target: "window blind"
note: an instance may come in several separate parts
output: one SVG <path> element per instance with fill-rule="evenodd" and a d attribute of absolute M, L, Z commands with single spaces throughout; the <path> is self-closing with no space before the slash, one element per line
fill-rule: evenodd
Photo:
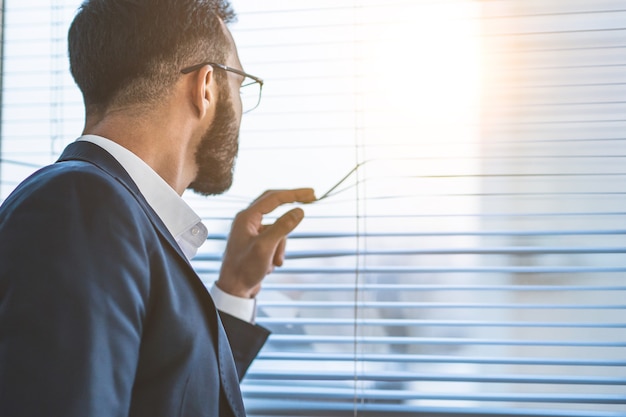
<path fill-rule="evenodd" d="M 624 1 L 452 0 L 235 1 L 239 21 L 232 29 L 245 70 L 266 80 L 260 108 L 244 116 L 234 188 L 223 196 L 208 199 L 184 196 L 202 215 L 212 234 L 193 264 L 208 286 L 216 277 L 232 215 L 267 188 L 313 186 L 324 200 L 303 207 L 308 216 L 289 240 L 286 264 L 267 278 L 258 301 L 258 322 L 274 332 L 241 386 L 250 416 L 553 416 L 624 417 L 626 402 L 626 144 L 625 133 L 626 49 Z M 0 200 L 31 170 L 51 161 L 82 129 L 83 106 L 67 70 L 65 34 L 79 1 L 9 2 L 5 2 Z"/>
<path fill-rule="evenodd" d="M 55 160 L 66 145 L 77 137 L 82 130 L 84 117 L 81 97 L 71 78 L 69 71 L 66 36 L 69 24 L 80 2 L 73 0 L 4 0 L 3 4 L 4 10 L 2 72 L 2 111 L 0 153 L 0 203 L 16 185 L 34 170 Z"/>
<path fill-rule="evenodd" d="M 346 180 L 321 201 L 305 207 L 307 219 L 290 238 L 287 263 L 267 279 L 259 298 L 260 322 L 274 331 L 242 386 L 251 416 L 389 416 L 394 415 L 525 416 L 622 416 L 626 411 L 626 220 L 625 62 L 626 5 L 619 1 L 437 1 L 245 2 L 234 2 L 240 19 L 233 29 L 245 69 L 266 79 L 261 106 L 245 118 L 241 136 L 242 149 L 233 191 L 216 202 L 205 203 L 216 233 L 195 265 L 209 283 L 216 275 L 231 213 L 267 187 L 315 186 L 320 196 L 345 176 Z"/>

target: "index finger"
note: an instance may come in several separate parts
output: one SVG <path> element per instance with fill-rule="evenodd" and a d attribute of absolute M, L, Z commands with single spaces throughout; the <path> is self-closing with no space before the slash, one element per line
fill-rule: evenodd
<path fill-rule="evenodd" d="M 250 205 L 248 209 L 254 210 L 264 214 L 268 214 L 281 205 L 295 202 L 308 203 L 315 201 L 316 199 L 313 188 L 298 188 L 300 189 L 276 190 L 269 190 L 265 192 L 252 203 Z"/>

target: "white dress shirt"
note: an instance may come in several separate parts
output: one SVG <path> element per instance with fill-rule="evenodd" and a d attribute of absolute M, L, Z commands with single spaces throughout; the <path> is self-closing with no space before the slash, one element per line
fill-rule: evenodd
<path fill-rule="evenodd" d="M 92 135 L 84 135 L 77 140 L 89 142 L 101 147 L 112 155 L 128 173 L 148 203 L 160 218 L 181 248 L 186 257 L 190 260 L 196 255 L 199 248 L 207 239 L 208 231 L 200 218 L 175 190 L 148 165 L 144 161 L 129 150 L 113 141 L 100 136 Z M 210 292 L 218 309 L 247 322 L 254 322 L 256 314 L 256 300 L 237 297 L 226 293 L 213 284 Z"/>

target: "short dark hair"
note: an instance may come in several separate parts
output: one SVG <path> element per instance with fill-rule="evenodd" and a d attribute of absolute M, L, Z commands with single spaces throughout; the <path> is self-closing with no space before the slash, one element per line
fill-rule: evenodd
<path fill-rule="evenodd" d="M 87 111 L 102 111 L 113 105 L 129 105 L 154 102 L 168 92 L 179 77 L 181 68 L 203 61 L 224 62 L 228 55 L 229 44 L 220 22 L 229 23 L 235 20 L 235 14 L 228 0 L 85 0 L 77 12 L 68 32 L 68 45 L 71 73 L 82 93 Z"/>

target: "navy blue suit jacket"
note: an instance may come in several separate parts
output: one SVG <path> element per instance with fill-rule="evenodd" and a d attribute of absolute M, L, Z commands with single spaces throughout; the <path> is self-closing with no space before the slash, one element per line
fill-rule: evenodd
<path fill-rule="evenodd" d="M 268 337 L 266 330 L 223 314 L 221 319 L 209 294 L 169 232 L 148 204 L 126 172 L 110 154 L 90 142 L 77 142 L 68 146 L 58 162 L 42 169 L 24 181 L 0 207 L 0 416 L 118 417 L 125 416 L 160 417 L 245 416 L 238 382 Z"/>

